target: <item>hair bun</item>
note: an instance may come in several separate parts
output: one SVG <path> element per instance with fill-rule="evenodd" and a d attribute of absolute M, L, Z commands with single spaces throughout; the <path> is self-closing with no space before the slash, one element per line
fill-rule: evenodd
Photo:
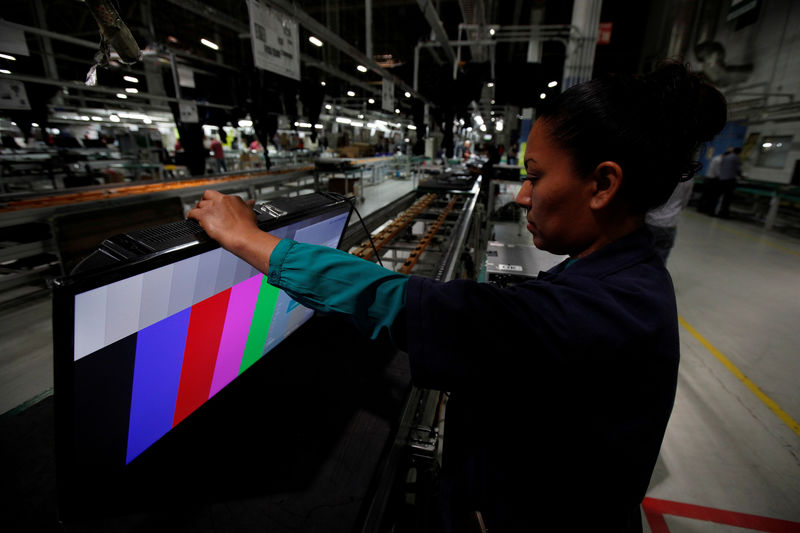
<path fill-rule="evenodd" d="M 662 115 L 661 119 L 675 127 L 673 134 L 685 136 L 698 144 L 712 139 L 724 126 L 727 119 L 727 105 L 724 97 L 703 74 L 689 71 L 686 66 L 678 62 L 665 60 L 660 63 L 654 71 L 641 77 L 641 81 L 650 91 L 654 92 L 653 97 L 662 104 L 658 108 Z"/>

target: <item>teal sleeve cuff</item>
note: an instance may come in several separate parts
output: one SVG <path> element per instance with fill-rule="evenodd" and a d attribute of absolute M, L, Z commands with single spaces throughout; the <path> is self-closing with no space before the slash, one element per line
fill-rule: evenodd
<path fill-rule="evenodd" d="M 374 339 L 385 329 L 397 344 L 400 339 L 393 338 L 401 332 L 393 331 L 392 326 L 405 305 L 408 276 L 391 271 L 371 262 L 341 251 L 323 246 L 301 243 L 288 239 L 283 239 L 272 252 L 269 263 L 268 282 L 272 285 L 280 288 L 301 304 L 318 311 L 346 315 L 364 333 Z"/>

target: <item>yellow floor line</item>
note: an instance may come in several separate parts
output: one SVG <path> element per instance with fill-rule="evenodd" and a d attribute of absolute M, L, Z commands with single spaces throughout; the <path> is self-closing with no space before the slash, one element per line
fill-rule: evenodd
<path fill-rule="evenodd" d="M 774 401 L 769 397 L 754 383 L 746 376 L 726 357 L 679 315 L 678 322 L 685 328 L 733 374 L 783 422 L 800 437 L 800 425 Z"/>

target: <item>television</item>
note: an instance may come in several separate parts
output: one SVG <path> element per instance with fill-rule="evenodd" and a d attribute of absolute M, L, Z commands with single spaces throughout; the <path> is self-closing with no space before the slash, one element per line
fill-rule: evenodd
<path fill-rule="evenodd" d="M 243 374 L 313 316 L 313 312 L 291 299 L 286 293 L 268 284 L 263 274 L 210 240 L 194 221 L 183 221 L 111 237 L 70 275 L 53 281 L 54 380 L 57 477 L 60 518 L 66 520 L 95 512 L 108 493 L 130 490 L 136 480 L 152 483 L 154 449 L 161 446 L 160 471 L 171 462 L 162 455 L 184 453 L 162 443 L 180 431 L 181 425 L 236 384 Z M 337 248 L 349 221 L 351 206 L 346 199 L 317 193 L 263 204 L 259 227 L 283 238 Z M 184 442 L 176 449 L 185 450 L 192 444 Z"/>

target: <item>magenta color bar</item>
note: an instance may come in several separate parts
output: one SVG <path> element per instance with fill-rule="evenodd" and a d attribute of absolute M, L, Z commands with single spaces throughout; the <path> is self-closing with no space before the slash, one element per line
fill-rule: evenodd
<path fill-rule="evenodd" d="M 258 274 L 232 287 L 215 369 L 208 398 L 213 396 L 238 376 L 241 363 L 250 328 L 263 274 Z"/>

